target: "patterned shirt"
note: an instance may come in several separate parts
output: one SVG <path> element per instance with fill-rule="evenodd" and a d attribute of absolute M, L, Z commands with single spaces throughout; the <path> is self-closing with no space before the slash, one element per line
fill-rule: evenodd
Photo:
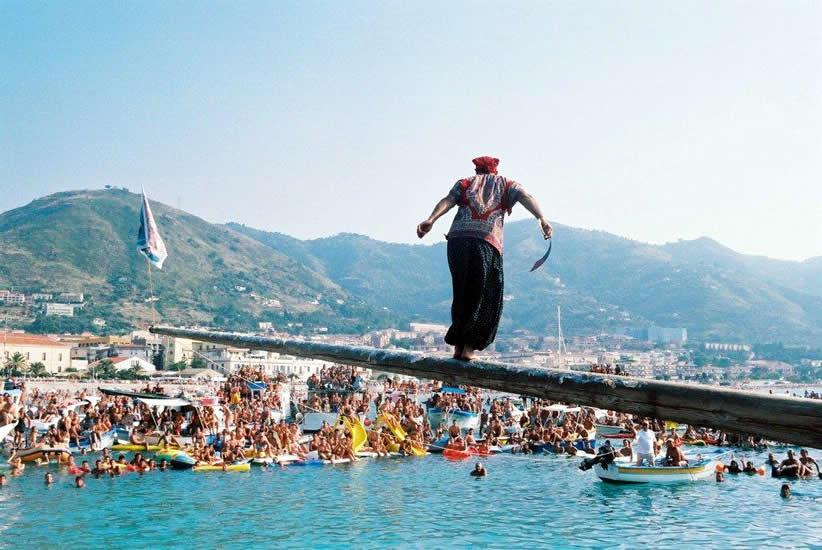
<path fill-rule="evenodd" d="M 446 238 L 476 238 L 484 240 L 494 247 L 502 256 L 503 250 L 503 231 L 504 215 L 507 211 L 510 216 L 512 207 L 516 204 L 525 191 L 519 183 L 497 174 L 479 174 L 460 180 L 454 185 L 449 194 L 457 203 L 459 208 Z"/>

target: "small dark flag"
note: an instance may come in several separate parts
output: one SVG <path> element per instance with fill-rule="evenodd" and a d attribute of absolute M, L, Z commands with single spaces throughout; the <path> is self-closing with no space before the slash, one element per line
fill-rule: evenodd
<path fill-rule="evenodd" d="M 532 272 L 540 268 L 548 259 L 551 253 L 552 247 L 552 240 L 549 240 L 549 246 L 547 251 L 544 256 L 534 263 L 533 267 L 529 270 Z"/>

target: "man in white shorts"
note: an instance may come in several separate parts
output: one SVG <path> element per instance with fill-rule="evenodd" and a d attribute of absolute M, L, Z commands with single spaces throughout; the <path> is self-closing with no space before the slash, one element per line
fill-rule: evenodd
<path fill-rule="evenodd" d="M 637 460 L 636 465 L 641 466 L 643 461 L 647 461 L 649 466 L 654 466 L 654 448 L 656 440 L 656 433 L 650 427 L 648 421 L 643 421 L 641 425 L 641 429 L 635 436 L 633 448 L 637 455 Z"/>

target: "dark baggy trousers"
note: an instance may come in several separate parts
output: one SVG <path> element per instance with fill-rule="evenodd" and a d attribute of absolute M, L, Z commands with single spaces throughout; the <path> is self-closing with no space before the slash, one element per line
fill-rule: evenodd
<path fill-rule="evenodd" d="M 447 244 L 448 261 L 453 283 L 452 324 L 444 338 L 449 345 L 467 345 L 477 350 L 483 350 L 494 341 L 502 312 L 503 300 L 503 266 L 502 257 L 495 248 L 483 240 L 474 238 L 450 238 Z"/>

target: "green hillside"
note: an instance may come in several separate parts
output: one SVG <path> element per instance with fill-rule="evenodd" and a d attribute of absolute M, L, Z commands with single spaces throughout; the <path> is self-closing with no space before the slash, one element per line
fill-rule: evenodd
<path fill-rule="evenodd" d="M 542 269 L 532 274 L 527 270 L 544 253 L 546 245 L 532 220 L 507 224 L 505 261 L 506 299 L 502 324 L 504 331 L 525 328 L 544 333 L 556 331 L 556 305 L 562 305 L 564 329 L 570 334 L 590 334 L 652 324 L 687 328 L 692 339 L 769 342 L 774 341 L 819 345 L 822 341 L 822 277 L 817 260 L 786 262 L 736 253 L 707 238 L 659 246 L 645 244 L 606 233 L 558 225 L 551 258 Z M 432 246 L 391 244 L 349 234 L 308 241 L 232 225 L 236 229 L 281 252 L 294 254 L 351 293 L 377 307 L 386 307 L 404 317 L 448 321 L 450 285 L 443 243 Z"/>
<path fill-rule="evenodd" d="M 739 254 L 707 238 L 658 246 L 632 241 L 606 233 L 558 225 L 551 258 L 542 270 L 529 274 L 530 265 L 544 253 L 546 245 L 533 221 L 509 223 L 506 228 L 506 300 L 501 330 L 509 332 L 521 328 L 552 335 L 556 329 L 556 305 L 562 305 L 564 328 L 568 334 L 589 334 L 650 325 L 687 327 L 692 338 L 822 345 L 822 262 L 819 258 L 801 262 L 786 262 Z M 273 321 L 278 328 L 309 331 L 325 326 L 332 331 L 360 332 L 369 328 L 395 326 L 412 320 L 449 321 L 450 283 L 443 242 L 432 246 L 388 243 L 350 234 L 305 241 L 236 224 L 217 225 L 154 201 L 151 205 L 170 254 L 162 271 L 152 270 L 158 320 L 176 324 L 203 324 L 231 329 L 254 329 L 259 321 Z M 28 320 L 9 315 L 10 324 L 44 332 L 93 329 L 91 320 L 99 316 L 107 321 L 106 331 L 147 325 L 152 318 L 146 262 L 135 250 L 140 196 L 120 189 L 57 193 L 0 215 L 0 287 L 27 292 L 84 292 L 90 300 L 74 319 L 30 315 Z"/>
<path fill-rule="evenodd" d="M 373 323 L 384 324 L 392 321 L 384 314 L 375 314 L 330 280 L 298 262 L 224 226 L 212 224 L 181 211 L 152 201 L 154 214 L 170 254 L 162 270 L 151 269 L 159 319 L 174 324 L 206 324 L 236 328 L 254 328 L 257 321 L 298 322 L 329 325 L 333 330 L 358 330 Z M 92 300 L 76 319 L 40 318 L 33 327 L 52 330 L 90 328 L 89 319 L 98 316 L 108 320 L 109 328 L 146 325 L 152 318 L 146 262 L 134 248 L 139 220 L 140 197 L 123 189 L 57 193 L 0 215 L 0 288 L 12 287 L 19 291 L 84 292 Z"/>

